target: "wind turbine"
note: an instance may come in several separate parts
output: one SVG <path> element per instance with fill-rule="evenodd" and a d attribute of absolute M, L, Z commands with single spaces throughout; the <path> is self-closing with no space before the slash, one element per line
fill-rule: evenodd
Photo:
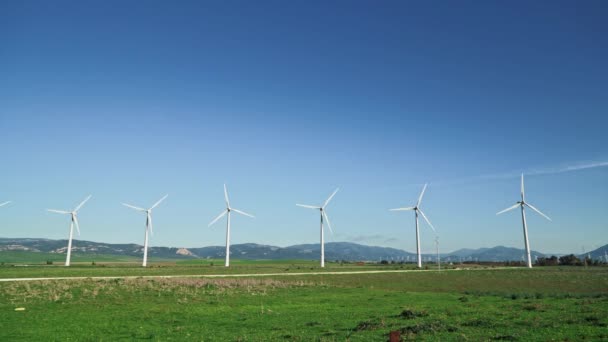
<path fill-rule="evenodd" d="M 249 216 L 247 217 L 256 218 L 252 215 L 231 207 L 229 201 L 228 193 L 227 192 L 226 186 L 224 183 L 224 193 L 225 197 L 226 209 L 221 212 L 214 220 L 210 222 L 208 226 L 211 226 L 220 219 L 227 214 L 226 242 L 226 250 L 225 263 L 225 267 L 229 267 L 230 259 L 230 224 L 231 212 L 233 211 L 242 215 Z"/>
<path fill-rule="evenodd" d="M 441 268 L 441 264 L 439 250 L 439 238 L 437 235 L 435 238 L 436 249 L 437 255 L 437 259 L 438 269 L 440 272 Z"/>
<path fill-rule="evenodd" d="M 525 201 L 524 180 L 524 176 L 522 172 L 521 179 L 521 201 L 519 201 L 514 205 L 508 208 L 497 213 L 496 215 L 498 215 L 520 207 L 521 209 L 521 213 L 523 226 L 523 230 L 525 243 L 525 247 L 527 258 L 527 267 L 532 269 L 532 264 L 531 259 L 529 243 L 527 227 L 525 212 L 525 207 L 528 207 L 550 221 L 552 220 L 536 208 L 530 204 Z"/>
<path fill-rule="evenodd" d="M 415 213 L 416 240 L 417 242 L 417 264 L 418 268 L 422 268 L 422 261 L 420 245 L 419 229 L 418 218 L 419 213 L 428 224 L 432 230 L 436 233 L 435 229 L 424 213 L 422 211 L 420 208 L 421 201 L 426 190 L 427 184 L 425 184 L 420 195 L 416 206 L 412 207 L 406 207 L 402 208 L 390 209 L 390 211 L 414 211 Z"/>
<path fill-rule="evenodd" d="M 51 209 L 47 209 L 47 211 L 56 213 L 65 214 L 71 214 L 70 230 L 68 244 L 67 255 L 66 259 L 65 266 L 70 266 L 71 254 L 72 244 L 73 232 L 74 224 L 80 237 L 80 232 L 79 225 L 77 217 L 77 213 L 83 206 L 91 197 L 90 195 L 85 199 L 72 211 L 66 211 Z M 5 203 L 0 206 L 7 204 Z"/>
<path fill-rule="evenodd" d="M 147 217 L 146 220 L 145 238 L 144 245 L 144 253 L 142 267 L 147 267 L 147 255 L 148 249 L 149 233 L 153 234 L 152 223 L 152 210 L 155 208 L 163 201 L 168 197 L 168 193 L 166 195 L 156 202 L 153 206 L 148 209 L 145 209 L 128 204 L 122 203 L 125 206 L 130 208 L 141 212 L 145 212 Z"/>
<path fill-rule="evenodd" d="M 7 201 L 5 202 L 0 204 L 0 207 L 4 206 L 10 203 L 11 203 L 11 201 Z"/>
<path fill-rule="evenodd" d="M 321 267 L 325 267 L 325 260 L 324 237 L 324 218 L 326 222 L 327 220 L 327 225 L 331 233 L 333 234 L 333 231 L 325 209 L 328 204 L 334 196 L 339 190 L 338 187 L 327 199 L 322 206 L 314 206 L 310 205 L 296 204 L 298 206 L 311 209 L 315 209 L 320 211 L 320 236 L 321 258 L 320 263 Z"/>

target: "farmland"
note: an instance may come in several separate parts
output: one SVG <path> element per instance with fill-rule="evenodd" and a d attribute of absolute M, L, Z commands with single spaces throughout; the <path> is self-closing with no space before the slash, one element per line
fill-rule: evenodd
<path fill-rule="evenodd" d="M 402 339 L 431 340 L 599 340 L 607 338 L 608 288 L 608 268 L 583 268 L 487 269 L 435 271 L 407 271 L 403 273 L 290 275 L 291 268 L 317 272 L 321 270 L 311 262 L 235 262 L 234 267 L 228 268 L 190 263 L 161 263 L 146 269 L 121 264 L 101 266 L 82 265 L 70 268 L 56 267 L 0 267 L 0 278 L 34 276 L 92 274 L 96 275 L 217 274 L 222 271 L 237 274 L 285 272 L 286 275 L 239 278 L 134 278 L 101 280 L 83 279 L 0 283 L 0 319 L 3 323 L 0 340 L 43 340 L 51 336 L 58 340 L 107 340 L 126 339 L 227 341 L 295 340 L 354 341 L 387 340 L 389 331 L 400 330 Z M 353 269 L 357 267 L 330 263 L 325 272 Z M 378 270 L 379 266 L 359 266 L 358 270 Z"/>

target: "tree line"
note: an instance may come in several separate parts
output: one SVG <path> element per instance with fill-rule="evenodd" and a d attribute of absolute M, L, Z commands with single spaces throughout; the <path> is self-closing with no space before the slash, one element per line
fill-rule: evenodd
<path fill-rule="evenodd" d="M 603 262 L 599 259 L 592 259 L 588 256 L 581 259 L 573 254 L 571 254 L 558 257 L 554 256 L 548 257 L 539 257 L 535 264 L 539 266 L 555 266 L 559 265 L 574 266 L 597 266 L 606 264 L 606 262 Z"/>

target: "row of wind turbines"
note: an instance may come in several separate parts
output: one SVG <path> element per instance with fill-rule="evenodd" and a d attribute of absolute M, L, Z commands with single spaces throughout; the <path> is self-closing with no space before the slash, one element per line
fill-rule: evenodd
<path fill-rule="evenodd" d="M 550 221 L 550 218 L 525 200 L 524 181 L 524 176 L 522 173 L 521 178 L 521 201 L 517 201 L 516 204 L 497 213 L 497 215 L 513 210 L 519 207 L 521 211 L 525 248 L 527 259 L 527 267 L 532 269 L 532 265 L 525 212 L 526 206 Z M 428 218 L 420 208 L 423 197 L 427 187 L 426 183 L 422 189 L 415 206 L 390 209 L 390 211 L 414 211 L 415 217 L 416 246 L 417 254 L 417 267 L 422 268 L 422 261 L 420 243 L 419 220 L 419 214 L 423 218 L 436 235 L 436 243 L 438 243 L 436 230 Z M 254 218 L 254 216 L 231 206 L 226 186 L 224 183 L 224 196 L 226 208 L 215 218 L 207 225 L 210 227 L 226 215 L 227 217 L 226 228 L 226 244 L 225 267 L 229 267 L 230 263 L 230 248 L 231 214 L 233 212 L 249 217 Z M 333 232 L 327 212 L 326 208 L 339 189 L 337 189 L 319 206 L 300 204 L 296 204 L 297 206 L 316 210 L 319 210 L 320 216 L 320 266 L 325 267 L 324 229 L 325 223 L 332 234 Z M 91 197 L 91 194 L 71 211 L 51 209 L 47 209 L 47 211 L 71 216 L 69 236 L 65 266 L 70 266 L 73 234 L 75 226 L 79 236 L 80 230 L 77 213 Z M 152 210 L 159 206 L 169 195 L 165 195 L 150 207 L 146 209 L 125 203 L 121 203 L 127 207 L 146 214 L 146 218 L 144 244 L 144 250 L 142 266 L 147 267 L 147 255 L 148 251 L 149 235 L 153 233 L 152 224 Z M 11 203 L 11 200 L 0 204 L 1 207 Z"/>

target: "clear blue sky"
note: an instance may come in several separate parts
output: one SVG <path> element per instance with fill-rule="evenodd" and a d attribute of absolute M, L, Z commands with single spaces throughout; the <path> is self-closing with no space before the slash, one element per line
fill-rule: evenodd
<path fill-rule="evenodd" d="M 142 243 L 145 217 L 120 205 L 120 201 L 147 207 L 167 192 L 170 197 L 154 212 L 155 232 L 150 244 L 191 247 L 224 244 L 224 222 L 211 229 L 206 226 L 223 208 L 222 184 L 226 181 L 234 207 L 256 214 L 256 219 L 234 217 L 232 241 L 279 245 L 318 242 L 318 213 L 294 206 L 296 202 L 321 203 L 337 185 L 342 188 L 328 209 L 336 234 L 332 241 L 350 241 L 415 250 L 413 214 L 388 212 L 389 208 L 414 204 L 423 183 L 430 182 L 422 207 L 440 233 L 442 250 L 499 245 L 524 247 L 519 214 L 494 215 L 519 199 L 518 172 L 535 172 L 527 178 L 527 198 L 555 220 L 551 222 L 529 214 L 531 248 L 546 252 L 577 252 L 608 243 L 608 166 L 599 166 L 561 173 L 565 168 L 608 162 L 608 5 L 607 1 L 424 2 L 402 1 L 215 1 L 99 1 L 93 2 L 5 1 L 0 3 L 0 201 L 13 199 L 14 203 L 0 209 L 0 236 L 67 238 L 69 218 L 43 211 L 47 208 L 70 209 L 90 193 L 94 197 L 80 213 L 83 240 Z M 422 246 L 425 253 L 434 249 L 432 230 L 422 226 Z"/>

